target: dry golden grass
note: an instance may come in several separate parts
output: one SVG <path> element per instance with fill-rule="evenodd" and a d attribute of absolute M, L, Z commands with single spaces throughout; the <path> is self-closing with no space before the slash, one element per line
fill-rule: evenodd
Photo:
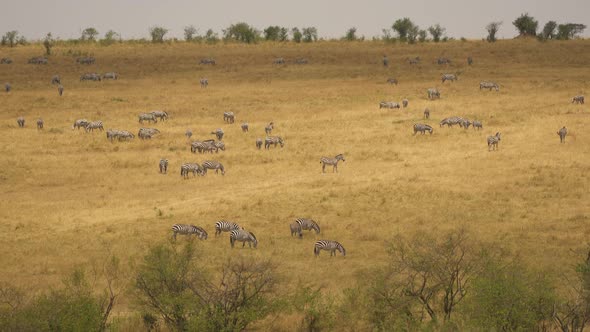
<path fill-rule="evenodd" d="M 341 43 L 233 45 L 172 45 L 57 46 L 48 66 L 26 65 L 27 58 L 43 53 L 39 45 L 0 50 L 0 55 L 13 57 L 13 65 L 0 65 L 0 79 L 13 83 L 13 92 L 0 94 L 0 254 L 0 280 L 35 289 L 57 284 L 76 265 L 103 259 L 109 251 L 124 259 L 139 259 L 151 244 L 170 237 L 173 223 L 192 223 L 207 228 L 211 237 L 200 244 L 204 261 L 213 268 L 231 255 L 276 259 L 287 285 L 314 283 L 335 294 L 357 282 L 357 275 L 382 263 L 386 257 L 384 244 L 395 232 L 437 232 L 466 225 L 476 237 L 519 253 L 525 260 L 555 275 L 574 259 L 569 250 L 584 248 L 590 233 L 590 135 L 589 107 L 570 104 L 572 95 L 590 92 L 590 41 L 540 43 L 521 40 L 494 43 L 460 42 L 406 46 L 375 43 Z M 105 127 L 138 131 L 137 114 L 157 109 L 169 111 L 170 121 L 153 125 L 163 133 L 151 141 L 108 142 L 104 133 L 87 134 L 70 128 L 76 119 L 103 120 Z M 232 219 L 255 233 L 260 242 L 257 250 L 230 249 L 227 233 L 215 239 L 213 225 L 219 219 Z M 224 128 L 227 151 L 214 155 L 191 154 L 184 131 L 191 127 L 194 139 L 214 137 L 208 133 L 219 127 Z M 179 175 L 180 163 L 213 158 L 225 164 L 227 174 L 184 180 Z M 305 233 L 303 241 L 289 237 L 288 224 L 296 217 L 310 217 L 320 222 L 322 234 Z M 254 143 L 270 120 L 276 123 L 274 134 L 283 136 L 285 148 L 257 151 Z M 330 258 L 326 251 L 316 260 L 312 252 L 315 239 L 338 239 L 347 248 L 347 257 Z M 484 131 L 439 128 L 438 121 L 453 114 L 483 121 Z M 321 173 L 320 156 L 346 155 L 338 173 Z M 119 72 L 119 81 L 78 82 L 82 72 Z M 97 59 L 96 65 L 82 66 L 65 53 L 69 50 L 91 52 Z M 379 110 L 378 101 L 409 99 L 409 108 L 400 110 Z M 281 56 L 291 61 L 298 57 L 308 57 L 310 65 L 272 66 L 273 58 Z M 411 135 L 415 122 L 427 122 L 435 128 L 433 136 Z M 497 152 L 487 152 L 486 137 L 500 131 L 503 135 Z M 491 79 L 501 85 L 500 92 L 479 91 L 478 82 Z M 61 99 L 49 78 L 60 73 L 66 91 Z M 441 73 L 461 71 L 459 82 L 440 84 Z M 158 175 L 158 160 L 164 156 L 170 160 L 169 175 Z M 439 87 L 441 100 L 427 101 L 426 88 Z M 222 112 L 235 111 L 237 120 L 233 126 L 223 123 Z M 560 144 L 556 131 L 564 125 L 570 130 L 566 144 Z M 443 55 L 455 61 L 448 67 L 433 64 L 434 59 Z M 199 58 L 215 57 L 217 66 L 198 66 Z M 418 56 L 424 61 L 418 66 L 409 66 L 403 59 Z M 37 132 L 34 121 L 42 116 L 46 129 Z M 382 68 L 381 55 L 389 54 L 390 68 Z M 209 88 L 199 88 L 199 77 L 209 78 Z M 26 128 L 17 128 L 16 117 L 25 116 Z M 240 122 L 249 121 L 250 133 L 241 133 Z M 421 120 L 425 107 L 431 108 L 431 120 Z M 387 77 L 398 77 L 399 86 L 385 84 Z M 473 55 L 475 65 L 467 67 L 465 58 Z M 118 310 L 126 310 L 126 299 Z"/>

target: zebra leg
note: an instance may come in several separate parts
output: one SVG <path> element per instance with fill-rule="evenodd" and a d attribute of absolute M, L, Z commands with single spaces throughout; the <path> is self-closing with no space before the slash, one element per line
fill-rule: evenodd
<path fill-rule="evenodd" d="M 337 165 L 336 163 L 333 167 L 333 173 L 335 172 L 339 172 L 337 170 Z"/>
<path fill-rule="evenodd" d="M 322 168 L 322 172 L 325 173 L 325 168 L 326 164 L 324 163 L 323 162 Z"/>

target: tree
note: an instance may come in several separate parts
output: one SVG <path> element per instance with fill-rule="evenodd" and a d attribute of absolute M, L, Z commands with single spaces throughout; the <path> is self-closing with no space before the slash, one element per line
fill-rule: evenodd
<path fill-rule="evenodd" d="M 99 34 L 99 33 L 95 28 L 91 27 L 89 27 L 82 31 L 81 40 L 84 41 L 88 40 L 89 41 L 95 41 L 95 39 Z"/>
<path fill-rule="evenodd" d="M 54 45 L 54 40 L 51 33 L 48 33 L 44 39 L 44 40 L 43 44 L 46 50 L 46 55 L 50 55 L 51 54 L 51 50 Z"/>
<path fill-rule="evenodd" d="M 431 26 L 428 29 L 428 30 L 432 37 L 434 42 L 439 42 L 444 33 L 446 29 L 440 26 L 440 24 L 435 24 L 437 25 Z"/>
<path fill-rule="evenodd" d="M 548 21 L 545 25 L 542 32 L 541 33 L 540 38 L 543 40 L 554 39 L 558 36 L 556 35 L 557 23 L 554 21 Z"/>
<path fill-rule="evenodd" d="M 357 31 L 356 27 L 352 27 L 347 30 L 345 35 L 344 40 L 351 41 L 355 41 L 358 39 L 356 35 L 356 31 Z"/>
<path fill-rule="evenodd" d="M 297 27 L 293 27 L 291 31 L 292 35 L 292 38 L 294 42 L 299 43 L 301 42 L 303 36 L 299 29 Z"/>
<path fill-rule="evenodd" d="M 408 36 L 411 32 L 411 31 L 415 26 L 413 22 L 408 18 L 407 17 L 405 18 L 396 20 L 392 26 L 392 29 L 397 32 L 400 40 L 404 42 L 408 40 Z"/>
<path fill-rule="evenodd" d="M 582 332 L 590 321 L 590 251 L 585 261 L 581 261 L 562 278 L 563 284 L 565 284 L 567 291 L 566 299 L 562 300 L 554 307 L 553 314 L 553 320 L 559 329 L 563 332 Z M 573 278 L 568 275 L 573 274 Z"/>
<path fill-rule="evenodd" d="M 426 41 L 427 37 L 427 32 L 424 30 L 420 30 L 418 34 L 418 38 L 419 42 L 423 43 L 424 42 Z"/>
<path fill-rule="evenodd" d="M 108 30 L 104 37 L 100 42 L 104 45 L 110 45 L 114 43 L 117 39 L 120 39 L 120 35 L 114 31 L 112 30 Z"/>
<path fill-rule="evenodd" d="M 558 26 L 557 39 L 566 40 L 572 39 L 577 37 L 577 35 L 582 33 L 586 28 L 586 25 L 582 24 L 569 23 L 565 24 L 559 24 Z"/>
<path fill-rule="evenodd" d="M 414 25 L 408 30 L 407 39 L 410 44 L 414 44 L 416 42 L 418 35 L 419 37 L 420 30 L 418 26 L 416 25 Z"/>
<path fill-rule="evenodd" d="M 14 30 L 15 31 L 10 31 L 6 32 L 4 36 L 2 38 L 2 45 L 6 45 L 7 43 L 10 47 L 14 47 L 19 41 L 18 36 L 18 31 Z"/>
<path fill-rule="evenodd" d="M 288 41 L 288 29 L 284 27 L 282 27 L 279 34 L 279 41 Z"/>
<path fill-rule="evenodd" d="M 308 42 L 306 43 L 318 41 L 317 40 L 318 38 L 317 29 L 314 27 L 307 27 L 302 29 L 302 38 L 303 42 Z"/>
<path fill-rule="evenodd" d="M 382 35 L 381 39 L 384 41 L 389 42 L 394 42 L 395 40 L 391 33 L 392 31 L 389 29 L 382 29 Z"/>
<path fill-rule="evenodd" d="M 206 32 L 204 37 L 206 42 L 210 44 L 214 44 L 218 42 L 219 40 L 218 34 L 213 31 L 212 29 L 208 29 Z"/>
<path fill-rule="evenodd" d="M 300 326 L 302 331 L 310 331 L 333 330 L 335 321 L 335 307 L 333 301 L 330 297 L 323 295 L 320 288 L 316 289 L 309 287 L 297 287 L 297 291 L 294 296 L 291 302 L 296 312 L 303 315 Z"/>
<path fill-rule="evenodd" d="M 265 40 L 270 41 L 279 41 L 280 39 L 281 27 L 277 26 L 270 26 L 263 30 Z"/>
<path fill-rule="evenodd" d="M 498 32 L 500 25 L 501 27 L 502 22 L 490 22 L 486 27 L 486 29 L 488 33 L 488 35 L 486 39 L 489 42 L 494 42 L 497 40 L 496 35 L 497 31 Z"/>
<path fill-rule="evenodd" d="M 513 21 L 513 25 L 516 27 L 519 32 L 520 36 L 536 36 L 536 33 L 538 25 L 538 21 L 533 18 L 533 17 L 528 15 L 528 13 L 525 13 Z"/>
<path fill-rule="evenodd" d="M 239 42 L 248 43 L 248 44 L 257 42 L 260 37 L 260 32 L 255 29 L 246 23 L 241 22 L 234 24 L 230 25 L 228 28 L 223 30 L 224 38 L 226 40 L 234 40 Z"/>
<path fill-rule="evenodd" d="M 149 29 L 149 32 L 151 37 L 152 43 L 162 43 L 164 42 L 164 38 L 168 31 L 166 28 L 159 26 L 154 26 Z"/>
<path fill-rule="evenodd" d="M 185 41 L 193 41 L 198 32 L 197 28 L 196 28 L 192 25 L 188 26 L 187 25 L 184 29 L 184 37 Z"/>

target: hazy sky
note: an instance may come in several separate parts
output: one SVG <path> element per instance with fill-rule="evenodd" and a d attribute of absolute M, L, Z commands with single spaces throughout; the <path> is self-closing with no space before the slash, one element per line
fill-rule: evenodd
<path fill-rule="evenodd" d="M 51 0 L 0 0 L 0 33 L 15 29 L 29 39 L 41 39 L 48 31 L 61 38 L 78 38 L 82 29 L 93 26 L 103 35 L 107 30 L 112 29 L 122 34 L 123 38 L 135 38 L 148 37 L 148 28 L 157 24 L 170 30 L 168 37 L 183 37 L 183 27 L 191 24 L 198 28 L 200 35 L 210 28 L 217 32 L 233 23 L 245 22 L 261 30 L 270 25 L 278 25 L 288 27 L 316 26 L 320 37 L 341 37 L 349 27 L 356 27 L 358 35 L 369 37 L 380 35 L 383 28 L 389 28 L 397 18 L 409 17 L 422 28 L 438 23 L 445 27 L 448 36 L 457 38 L 462 37 L 479 39 L 485 36 L 485 25 L 492 21 L 504 21 L 497 37 L 510 39 L 517 34 L 511 22 L 522 13 L 527 12 L 539 21 L 539 30 L 549 19 L 562 23 L 570 22 L 590 25 L 590 0 L 408 0 L 400 1 L 370 0 L 358 1 L 336 0 L 211 0 L 204 1 L 174 0 Z M 590 37 L 590 27 L 582 36 Z"/>

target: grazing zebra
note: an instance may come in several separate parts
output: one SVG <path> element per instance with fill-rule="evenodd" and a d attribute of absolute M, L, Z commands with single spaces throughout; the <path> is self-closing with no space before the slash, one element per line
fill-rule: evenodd
<path fill-rule="evenodd" d="M 488 149 L 490 152 L 493 148 L 493 150 L 497 150 L 498 148 L 498 144 L 501 139 L 500 134 L 498 131 L 495 136 L 489 136 L 487 139 Z"/>
<path fill-rule="evenodd" d="M 220 220 L 215 223 L 215 237 L 223 232 L 230 232 L 234 230 L 240 230 L 244 228 L 240 226 L 236 223 L 229 221 L 224 220 Z"/>
<path fill-rule="evenodd" d="M 204 161 L 202 165 L 204 175 L 208 174 L 207 173 L 207 169 L 214 169 L 216 173 L 217 175 L 219 170 L 221 171 L 221 175 L 224 175 L 225 173 L 224 166 L 220 163 L 216 161 L 215 161 L 207 160 L 209 161 Z"/>
<path fill-rule="evenodd" d="M 574 96 L 572 100 L 572 103 L 584 104 L 584 96 L 582 95 L 577 95 L 579 96 Z"/>
<path fill-rule="evenodd" d="M 416 57 L 411 59 L 409 58 L 406 59 L 410 65 L 412 65 L 419 64 L 420 60 L 420 57 Z"/>
<path fill-rule="evenodd" d="M 480 121 L 474 120 L 472 124 L 474 129 L 478 128 L 477 129 L 477 130 L 482 129 L 483 129 L 482 123 Z"/>
<path fill-rule="evenodd" d="M 6 83 L 5 86 L 5 90 L 7 93 L 11 91 L 11 85 L 8 83 Z"/>
<path fill-rule="evenodd" d="M 118 74 L 114 72 L 108 72 L 103 74 L 102 78 L 106 80 L 107 79 L 117 80 L 118 78 Z"/>
<path fill-rule="evenodd" d="M 12 59 L 8 58 L 3 58 L 1 59 L 0 60 L 0 64 L 10 64 L 14 61 Z"/>
<path fill-rule="evenodd" d="M 159 162 L 159 169 L 160 173 L 167 174 L 168 162 L 168 160 L 166 159 L 161 159 Z"/>
<path fill-rule="evenodd" d="M 109 141 L 113 142 L 114 139 L 118 137 L 118 130 L 110 129 L 109 128 L 106 132 L 106 136 Z"/>
<path fill-rule="evenodd" d="M 132 139 L 136 136 L 134 134 L 130 132 L 125 130 L 120 130 L 122 131 L 117 131 L 117 137 L 119 141 L 131 139 Z"/>
<path fill-rule="evenodd" d="M 427 91 L 428 98 L 432 100 L 432 99 L 439 98 L 440 98 L 440 92 L 435 88 L 429 88 Z"/>
<path fill-rule="evenodd" d="M 191 138 L 193 134 L 191 130 L 189 129 L 188 128 L 185 132 L 185 136 L 190 139 Z"/>
<path fill-rule="evenodd" d="M 76 59 L 76 62 L 82 64 L 94 64 L 96 60 L 94 57 L 80 57 Z"/>
<path fill-rule="evenodd" d="M 75 121 L 72 127 L 72 129 L 80 129 L 82 126 L 82 128 L 86 128 L 86 127 L 89 123 L 89 121 L 85 119 L 79 119 Z"/>
<path fill-rule="evenodd" d="M 296 224 L 298 224 L 300 229 L 303 230 L 314 230 L 318 235 L 320 232 L 320 227 L 314 220 L 306 218 L 297 218 L 295 221 Z"/>
<path fill-rule="evenodd" d="M 257 138 L 256 141 L 256 147 L 260 150 L 262 146 L 263 142 L 264 141 L 260 138 Z"/>
<path fill-rule="evenodd" d="M 381 103 L 380 101 L 379 107 L 380 109 L 385 108 L 393 109 L 394 108 L 398 108 L 399 110 L 400 106 L 399 103 L 395 102 L 390 102 L 382 101 Z"/>
<path fill-rule="evenodd" d="M 299 58 L 295 60 L 294 63 L 297 64 L 308 64 L 308 60 L 304 58 Z"/>
<path fill-rule="evenodd" d="M 404 108 L 408 107 L 408 103 L 409 103 L 408 99 L 403 99 L 402 101 L 402 105 Z"/>
<path fill-rule="evenodd" d="M 138 137 L 141 139 L 150 139 L 155 135 L 160 133 L 161 132 L 157 129 L 153 128 L 140 128 L 138 132 Z"/>
<path fill-rule="evenodd" d="M 235 114 L 232 112 L 224 112 L 223 115 L 224 122 L 233 123 L 234 123 L 235 119 Z"/>
<path fill-rule="evenodd" d="M 384 67 L 388 67 L 389 63 L 388 57 L 385 55 L 384 55 L 382 60 L 383 64 Z"/>
<path fill-rule="evenodd" d="M 293 223 L 291 223 L 290 226 L 291 235 L 292 237 L 296 233 L 299 238 L 302 238 L 302 232 L 300 224 L 299 224 L 295 222 Z"/>
<path fill-rule="evenodd" d="M 398 85 L 398 80 L 395 78 L 388 78 L 386 82 L 392 85 L 394 85 L 392 84 Z"/>
<path fill-rule="evenodd" d="M 214 131 L 210 133 L 215 135 L 216 135 L 216 136 L 218 140 L 222 140 L 222 139 L 224 135 L 224 131 L 220 128 L 219 128 Z"/>
<path fill-rule="evenodd" d="M 273 62 L 273 64 L 281 64 L 279 65 L 285 64 L 285 62 L 284 58 L 280 57 L 282 58 L 276 58 Z"/>
<path fill-rule="evenodd" d="M 51 81 L 52 86 L 54 84 L 61 84 L 61 80 L 59 75 L 55 75 L 53 77 L 52 75 Z"/>
<path fill-rule="evenodd" d="M 87 74 L 83 74 L 80 78 L 80 81 L 85 81 L 89 80 L 94 81 L 101 81 L 101 77 L 99 74 L 93 73 L 85 73 Z"/>
<path fill-rule="evenodd" d="M 225 143 L 221 141 L 218 141 L 213 143 L 213 147 L 216 149 L 216 153 L 220 150 L 225 151 Z"/>
<path fill-rule="evenodd" d="M 440 65 L 445 64 L 450 64 L 451 62 L 451 60 L 450 59 L 441 57 L 437 59 L 437 63 Z"/>
<path fill-rule="evenodd" d="M 42 118 L 38 118 L 40 119 L 37 119 L 37 129 L 43 129 L 44 125 L 44 122 Z"/>
<path fill-rule="evenodd" d="M 192 225 L 180 224 L 176 224 L 172 226 L 173 235 L 173 239 L 176 240 L 176 238 L 177 234 L 186 235 L 191 236 L 189 235 L 196 234 L 199 239 L 202 240 L 206 240 L 208 236 L 207 232 L 202 228 L 197 226 Z"/>
<path fill-rule="evenodd" d="M 63 94 L 64 88 L 61 84 L 58 86 L 58 92 L 61 97 Z"/>
<path fill-rule="evenodd" d="M 462 126 L 462 124 L 464 120 L 463 118 L 455 116 L 447 118 L 444 118 L 439 124 L 441 128 L 443 125 L 447 125 L 449 127 L 456 125 Z"/>
<path fill-rule="evenodd" d="M 93 129 L 98 129 L 101 131 L 103 131 L 104 130 L 102 121 L 98 120 L 98 121 L 89 122 L 85 127 L 86 132 L 89 132 L 95 130 Z"/>
<path fill-rule="evenodd" d="M 216 63 L 216 61 L 214 59 L 210 58 L 203 58 L 205 59 L 201 59 L 199 64 L 203 64 L 206 65 L 210 64 L 211 65 L 215 65 Z"/>
<path fill-rule="evenodd" d="M 214 140 L 210 139 L 212 140 L 198 141 L 193 141 L 191 144 L 191 151 L 192 153 L 196 153 L 197 151 L 200 153 L 208 151 L 211 152 L 214 147 Z"/>
<path fill-rule="evenodd" d="M 243 243 L 243 247 L 245 247 L 245 243 L 248 242 L 250 248 L 252 247 L 257 248 L 258 241 L 253 233 L 242 229 L 238 229 L 236 230 L 232 230 L 230 233 L 230 243 L 232 248 L 234 248 L 235 241 L 239 241 Z"/>
<path fill-rule="evenodd" d="M 203 168 L 197 163 L 185 163 L 181 165 L 181 176 L 185 179 L 189 178 L 188 177 L 189 172 L 192 172 L 194 178 L 197 174 L 199 175 L 203 175 Z"/>
<path fill-rule="evenodd" d="M 320 162 L 321 164 L 322 162 L 322 172 L 325 173 L 325 169 L 326 165 L 332 165 L 333 167 L 333 172 L 337 172 L 337 167 L 338 163 L 340 160 L 345 161 L 343 154 L 338 154 L 333 158 L 325 157 L 321 157 Z"/>
<path fill-rule="evenodd" d="M 274 124 L 275 123 L 271 122 L 265 127 L 265 131 L 266 135 L 270 135 L 272 131 L 274 128 Z"/>
<path fill-rule="evenodd" d="M 562 143 L 565 143 L 565 138 L 567 134 L 567 130 L 565 126 L 564 127 L 560 129 L 557 133 L 559 135 L 561 144 Z"/>
<path fill-rule="evenodd" d="M 480 82 L 480 90 L 483 89 L 489 89 L 490 92 L 493 88 L 494 89 L 497 91 L 499 91 L 499 87 L 497 83 L 493 82 L 487 82 L 484 81 Z"/>
<path fill-rule="evenodd" d="M 442 83 L 444 83 L 446 81 L 454 81 L 458 80 L 458 77 L 454 74 L 443 74 L 441 78 Z"/>
<path fill-rule="evenodd" d="M 430 115 L 430 111 L 427 107 L 424 111 L 424 117 L 425 119 L 429 119 Z"/>
<path fill-rule="evenodd" d="M 427 131 L 432 135 L 433 131 L 433 129 L 430 125 L 424 124 L 415 124 L 413 128 L 414 130 L 414 134 L 415 136 L 417 132 L 421 132 L 421 134 L 425 134 L 426 130 Z"/>
<path fill-rule="evenodd" d="M 143 113 L 143 114 L 138 115 L 139 123 L 143 123 L 143 121 L 148 121 L 148 122 L 152 121 L 155 123 L 157 123 L 157 117 L 152 113 Z"/>
<path fill-rule="evenodd" d="M 330 256 L 336 256 L 335 250 L 336 251 L 337 250 L 344 256 L 346 256 L 346 251 L 344 247 L 338 242 L 337 241 L 325 240 L 320 240 L 315 243 L 314 248 L 314 253 L 316 257 L 319 256 L 321 250 L 325 250 L 330 251 Z"/>
<path fill-rule="evenodd" d="M 201 88 L 205 88 L 208 87 L 208 79 L 206 78 L 201 78 L 199 82 L 200 82 L 200 86 Z"/>
<path fill-rule="evenodd" d="M 17 119 L 17 123 L 20 128 L 23 128 L 25 124 L 25 120 L 24 117 L 18 117 Z"/>
<path fill-rule="evenodd" d="M 32 57 L 34 58 L 30 58 L 28 61 L 29 64 L 47 64 L 48 62 L 47 58 L 43 57 Z"/>
<path fill-rule="evenodd" d="M 168 113 L 164 111 L 157 110 L 155 111 L 150 112 L 150 114 L 153 114 L 156 119 L 159 119 L 163 121 L 168 119 Z"/>
<path fill-rule="evenodd" d="M 275 149 L 278 143 L 279 145 L 280 143 L 281 149 L 284 145 L 284 142 L 282 138 L 279 136 L 270 136 L 265 138 L 265 149 L 269 149 L 271 144 L 274 144 Z"/>
<path fill-rule="evenodd" d="M 241 124 L 241 128 L 243 132 L 248 132 L 249 130 L 249 124 L 246 122 Z"/>
<path fill-rule="evenodd" d="M 467 59 L 467 61 L 468 65 L 472 65 L 473 61 L 472 57 L 470 55 Z"/>
<path fill-rule="evenodd" d="M 468 129 L 469 126 L 473 124 L 472 123 L 469 119 L 463 119 L 463 121 L 458 124 L 465 129 Z"/>

